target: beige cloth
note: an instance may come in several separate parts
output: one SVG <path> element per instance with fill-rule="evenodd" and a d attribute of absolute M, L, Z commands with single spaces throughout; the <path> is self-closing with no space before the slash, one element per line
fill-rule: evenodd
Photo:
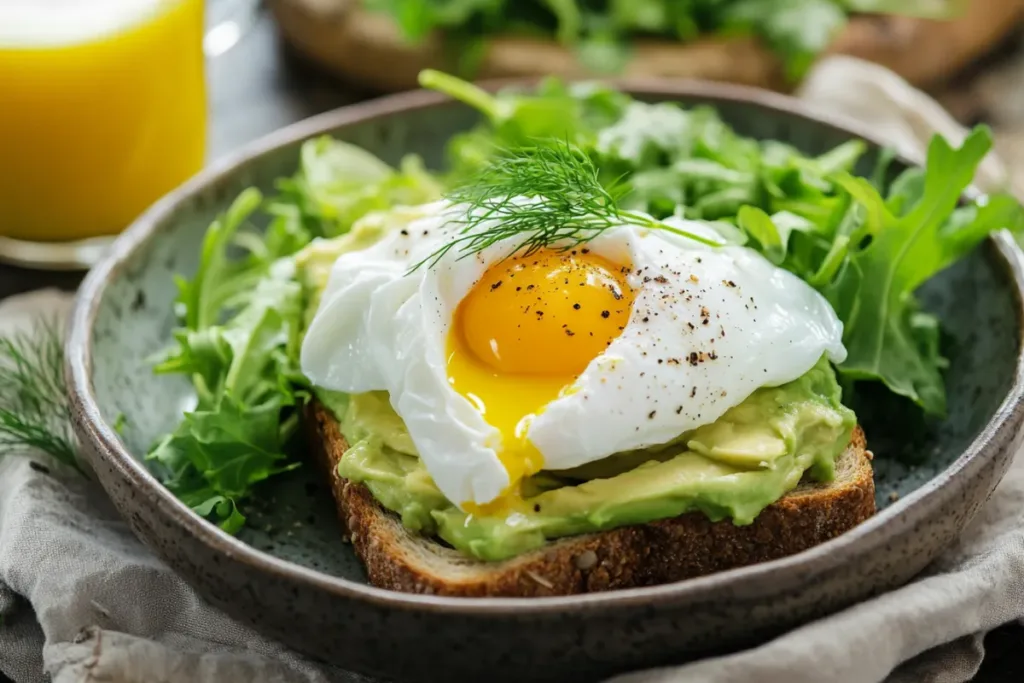
<path fill-rule="evenodd" d="M 0 459 L 0 670 L 17 683 L 40 683 L 50 677 L 57 683 L 320 683 L 367 680 L 361 677 L 311 663 L 206 605 L 188 586 L 137 541 L 95 484 L 67 473 L 40 454 Z M 1024 616 L 1024 459 L 1019 459 L 967 533 L 921 577 L 905 587 L 803 627 L 753 650 L 683 666 L 619 676 L 617 683 L 793 683 L 825 681 L 841 683 L 960 683 L 974 676 L 983 656 L 982 637 L 987 630 Z M 856 116 L 901 149 L 919 157 L 933 130 L 958 139 L 965 133 L 931 100 L 912 90 L 889 72 L 844 57 L 822 63 L 808 80 L 800 95 L 822 108 Z M 39 312 L 67 310 L 68 298 L 47 290 L 0 303 L 0 333 Z M 994 156 L 987 161 L 977 180 L 987 188 L 1005 184 L 1008 172 Z"/>

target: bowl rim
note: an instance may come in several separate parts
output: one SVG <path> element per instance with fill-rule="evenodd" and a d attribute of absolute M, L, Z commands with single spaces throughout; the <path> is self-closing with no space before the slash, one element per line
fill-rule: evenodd
<path fill-rule="evenodd" d="M 511 597 L 453 597 L 396 592 L 314 570 L 256 549 L 198 516 L 165 488 L 127 448 L 112 425 L 103 420 L 92 385 L 93 328 L 106 287 L 126 269 L 135 253 L 151 241 L 189 198 L 237 172 L 253 159 L 342 127 L 398 113 L 456 105 L 450 98 L 433 92 L 414 90 L 344 107 L 299 121 L 247 144 L 213 164 L 156 202 L 116 240 L 107 256 L 87 274 L 76 296 L 65 344 L 65 371 L 78 437 L 90 443 L 129 484 L 147 493 L 158 509 L 211 550 L 289 582 L 301 582 L 338 597 L 357 600 L 392 609 L 448 613 L 472 618 L 498 613 L 540 617 L 570 611 L 594 612 L 615 608 L 641 608 L 655 602 L 680 602 L 704 600 L 715 591 L 727 591 L 734 596 L 768 585 L 780 585 L 798 576 L 803 583 L 845 564 L 863 552 L 863 543 L 885 543 L 885 526 L 912 524 L 912 519 L 933 514 L 954 491 L 947 485 L 967 471 L 975 472 L 993 458 L 1000 444 L 1011 439 L 1024 414 L 1024 254 L 1006 230 L 989 236 L 1014 291 L 1019 338 L 1013 384 L 985 426 L 954 462 L 914 491 L 852 529 L 828 541 L 791 556 L 669 584 L 576 595 L 527 598 Z M 698 81 L 633 78 L 610 81 L 613 85 L 634 96 L 662 99 L 688 98 L 713 104 L 747 104 L 828 128 L 879 147 L 887 146 L 858 122 L 819 109 L 795 98 L 751 87 Z M 491 91 L 509 85 L 528 85 L 537 79 L 504 79 L 481 84 Z M 899 161 L 920 166 L 920 160 L 898 155 Z"/>

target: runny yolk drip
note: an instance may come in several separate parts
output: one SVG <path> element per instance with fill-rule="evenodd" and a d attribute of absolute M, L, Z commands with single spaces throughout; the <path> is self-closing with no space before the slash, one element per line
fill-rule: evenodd
<path fill-rule="evenodd" d="M 543 457 L 526 437 L 530 419 L 571 385 L 595 357 L 602 353 L 627 325 L 634 295 L 626 279 L 630 268 L 619 266 L 584 249 L 565 251 L 544 250 L 498 263 L 489 268 L 458 306 L 448 344 L 448 377 L 452 387 L 476 406 L 487 422 L 501 433 L 501 444 L 493 444 L 513 484 L 507 493 L 514 495 L 521 479 L 543 469 Z M 470 512 L 482 508 L 463 504 Z"/>

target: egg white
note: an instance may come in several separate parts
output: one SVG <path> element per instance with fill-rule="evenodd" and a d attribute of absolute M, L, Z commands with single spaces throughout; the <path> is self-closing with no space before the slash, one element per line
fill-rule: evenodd
<path fill-rule="evenodd" d="M 841 325 L 828 303 L 804 281 L 778 268 L 752 250 L 740 247 L 708 248 L 667 232 L 625 226 L 606 231 L 588 245 L 592 252 L 611 261 L 631 265 L 630 283 L 637 292 L 629 322 L 619 337 L 588 366 L 565 395 L 551 402 L 529 423 L 527 436 L 544 456 L 546 469 L 562 469 L 597 460 L 618 452 L 664 443 L 688 430 L 712 422 L 760 387 L 792 381 L 808 371 L 824 353 L 838 363 L 845 357 Z M 456 505 L 490 503 L 510 485 L 509 477 L 498 456 L 502 437 L 469 401 L 450 386 L 447 375 L 447 342 L 456 307 L 490 266 L 516 250 L 517 238 L 502 241 L 469 258 L 454 249 L 432 266 L 409 270 L 463 229 L 464 209 L 439 202 L 403 212 L 398 226 L 371 248 L 342 255 L 335 263 L 318 310 L 306 334 L 301 353 L 302 371 L 315 386 L 351 393 L 386 389 L 430 475 L 444 495 Z M 677 222 L 680 227 L 707 235 L 709 230 L 699 223 Z"/>
<path fill-rule="evenodd" d="M 633 268 L 628 280 L 637 293 L 627 326 L 600 356 L 588 365 L 567 395 L 552 402 L 533 421 L 527 436 L 543 455 L 547 469 L 571 468 L 616 453 L 663 444 L 690 430 L 713 422 L 760 387 L 783 384 L 804 375 L 825 353 L 834 362 L 841 362 L 847 354 L 841 340 L 843 327 L 828 302 L 804 281 L 771 263 L 755 251 L 742 247 L 708 248 L 667 232 L 620 228 L 601 235 L 589 245 L 595 253 L 625 252 Z M 700 224 L 679 222 L 679 226 L 694 231 Z"/>

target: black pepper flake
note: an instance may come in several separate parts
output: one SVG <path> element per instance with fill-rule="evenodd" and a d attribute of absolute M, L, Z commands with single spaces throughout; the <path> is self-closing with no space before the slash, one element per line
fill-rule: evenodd
<path fill-rule="evenodd" d="M 642 318 L 642 322 L 645 323 L 649 322 L 649 318 L 648 316 L 644 316 L 646 317 Z"/>
<path fill-rule="evenodd" d="M 610 311 L 606 310 L 602 310 L 604 311 L 601 311 L 601 317 L 607 319 L 610 315 Z"/>
<path fill-rule="evenodd" d="M 736 283 L 734 281 L 730 280 L 723 280 L 723 284 L 727 286 L 728 287 L 734 288 L 736 287 Z"/>
<path fill-rule="evenodd" d="M 409 234 L 408 230 L 406 229 L 402 229 L 399 233 L 403 236 L 408 236 Z"/>
<path fill-rule="evenodd" d="M 517 286 L 516 289 L 517 292 L 522 290 L 522 288 L 521 286 Z"/>
<path fill-rule="evenodd" d="M 571 329 L 570 329 L 566 329 L 566 335 L 571 337 L 576 335 L 575 334 Z"/>
<path fill-rule="evenodd" d="M 540 504 L 534 504 L 533 509 L 535 513 L 536 511 L 538 514 L 541 510 L 541 508 Z"/>
<path fill-rule="evenodd" d="M 543 317 L 544 313 L 544 311 L 540 310 L 535 311 L 535 313 L 538 318 Z"/>
<path fill-rule="evenodd" d="M 578 302 L 573 305 L 573 309 L 576 310 L 580 310 L 581 306 Z"/>
<path fill-rule="evenodd" d="M 687 324 L 690 330 L 694 330 L 696 326 L 691 322 L 687 322 Z"/>
<path fill-rule="evenodd" d="M 654 419 L 655 415 L 656 415 L 656 411 L 652 410 L 648 415 L 648 419 Z"/>
<path fill-rule="evenodd" d="M 691 388 L 690 397 L 693 398 L 694 398 L 697 392 L 697 387 L 695 386 Z"/>
<path fill-rule="evenodd" d="M 696 366 L 699 361 L 699 356 L 697 352 L 691 352 L 687 358 L 688 361 L 691 366 Z"/>
<path fill-rule="evenodd" d="M 498 279 L 498 281 L 492 284 L 490 288 L 491 291 L 493 291 L 500 287 L 502 285 L 502 281 Z"/>
<path fill-rule="evenodd" d="M 675 411 L 677 415 L 682 413 L 683 407 L 684 406 L 678 406 Z"/>
<path fill-rule="evenodd" d="M 536 285 L 531 284 L 527 286 L 527 291 L 533 290 L 535 286 Z"/>

